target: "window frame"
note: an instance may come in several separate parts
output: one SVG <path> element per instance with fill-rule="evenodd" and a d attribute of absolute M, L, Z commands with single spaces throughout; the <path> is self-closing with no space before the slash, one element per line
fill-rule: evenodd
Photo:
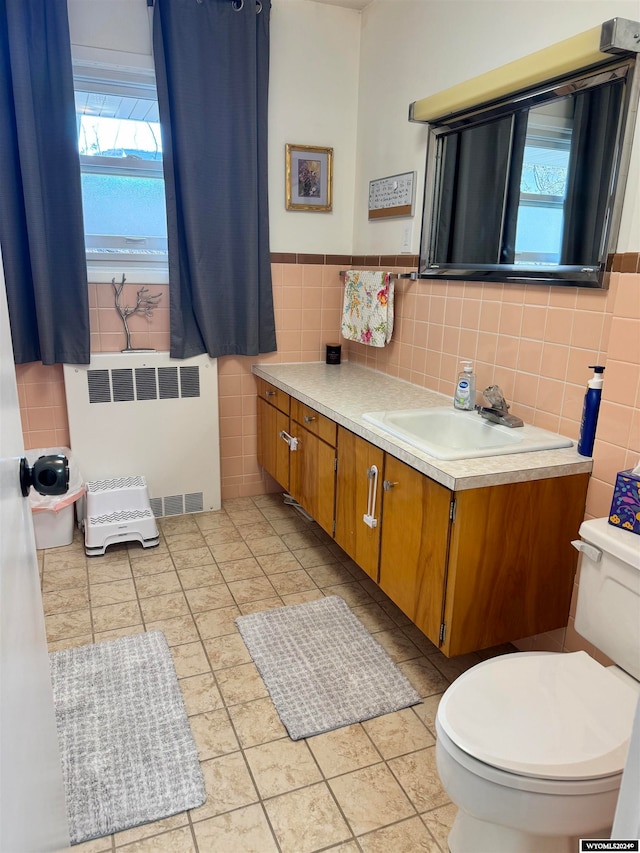
<path fill-rule="evenodd" d="M 91 235 L 85 233 L 85 247 L 89 277 L 93 281 L 110 281 L 114 275 L 118 276 L 125 272 L 129 281 L 150 283 L 164 283 L 168 281 L 167 238 L 142 235 L 137 236 Z M 146 99 L 157 102 L 155 76 L 152 70 L 140 68 L 135 69 L 110 66 L 99 63 L 73 62 L 74 90 L 95 92 L 101 94 Z M 79 154 L 81 174 L 116 175 L 164 180 L 162 160 L 142 160 Z M 135 250 L 144 240 L 144 252 Z M 77 113 L 77 129 L 81 126 Z"/>

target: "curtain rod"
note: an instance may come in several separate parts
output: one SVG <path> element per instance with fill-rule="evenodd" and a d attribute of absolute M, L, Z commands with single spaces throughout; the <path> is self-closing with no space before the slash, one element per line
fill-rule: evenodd
<path fill-rule="evenodd" d="M 229 0 L 233 5 L 234 11 L 239 11 L 243 8 L 244 0 Z M 256 13 L 259 14 L 262 10 L 262 4 L 261 0 L 256 0 Z M 152 8 L 154 7 L 154 0 L 146 0 L 147 7 Z M 197 0 L 198 3 L 202 3 L 204 0 Z"/>

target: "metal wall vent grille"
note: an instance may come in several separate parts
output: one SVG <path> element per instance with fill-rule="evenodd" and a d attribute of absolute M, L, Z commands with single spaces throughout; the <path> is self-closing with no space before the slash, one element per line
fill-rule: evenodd
<path fill-rule="evenodd" d="M 204 496 L 202 492 L 151 498 L 150 499 L 150 507 L 155 517 L 158 518 L 165 516 L 179 515 L 189 513 L 196 513 L 204 511 Z"/>
<path fill-rule="evenodd" d="M 184 397 L 200 397 L 199 367 L 195 366 L 182 366 L 180 370 L 181 396 Z"/>
<path fill-rule="evenodd" d="M 134 395 L 133 372 L 131 369 L 115 369 L 111 371 L 113 398 L 113 402 L 130 402 L 135 399 Z"/>
<path fill-rule="evenodd" d="M 109 374 L 110 370 L 87 370 L 88 386 L 88 390 L 90 403 L 111 402 L 111 394 Z"/>
<path fill-rule="evenodd" d="M 89 403 L 127 402 L 157 400 L 166 400 L 182 398 L 197 398 L 201 396 L 200 385 L 200 366 L 187 366 L 175 367 L 144 367 L 133 369 L 115 368 L 111 370 L 87 370 Z"/>
<path fill-rule="evenodd" d="M 202 512 L 204 508 L 203 499 L 203 492 L 196 493 L 185 494 L 184 498 L 185 502 L 184 505 L 185 509 L 185 513 L 189 513 Z"/>
<path fill-rule="evenodd" d="M 136 396 L 138 400 L 152 400 L 157 399 L 156 372 L 154 368 L 135 368 Z"/>
<path fill-rule="evenodd" d="M 158 370 L 158 377 L 159 393 L 160 399 L 176 399 L 179 397 L 178 372 L 177 367 L 160 367 Z"/>
<path fill-rule="evenodd" d="M 164 497 L 164 515 L 167 516 L 183 514 L 184 510 L 183 495 L 176 495 L 172 496 Z"/>

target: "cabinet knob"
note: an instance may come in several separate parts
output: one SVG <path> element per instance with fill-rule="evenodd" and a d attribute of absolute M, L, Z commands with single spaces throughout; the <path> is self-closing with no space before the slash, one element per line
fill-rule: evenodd
<path fill-rule="evenodd" d="M 310 423 L 316 420 L 316 417 L 314 416 L 305 415 L 304 418 L 304 422 L 306 423 Z"/>
<path fill-rule="evenodd" d="M 385 491 L 389 491 L 395 486 L 399 484 L 398 481 L 393 482 L 388 480 L 384 480 L 383 483 L 383 488 Z"/>
<path fill-rule="evenodd" d="M 277 392 L 273 390 L 266 390 L 265 392 L 265 396 L 268 397 L 275 397 Z"/>

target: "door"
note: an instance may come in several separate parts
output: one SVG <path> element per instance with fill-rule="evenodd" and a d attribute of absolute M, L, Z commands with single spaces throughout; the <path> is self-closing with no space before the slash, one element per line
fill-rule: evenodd
<path fill-rule="evenodd" d="M 0 850 L 15 853 L 36 853 L 69 847 L 69 840 L 64 792 L 55 721 L 42 603 L 31 512 L 28 499 L 22 497 L 19 481 L 19 461 L 23 447 L 2 266 L 0 257 Z"/>

